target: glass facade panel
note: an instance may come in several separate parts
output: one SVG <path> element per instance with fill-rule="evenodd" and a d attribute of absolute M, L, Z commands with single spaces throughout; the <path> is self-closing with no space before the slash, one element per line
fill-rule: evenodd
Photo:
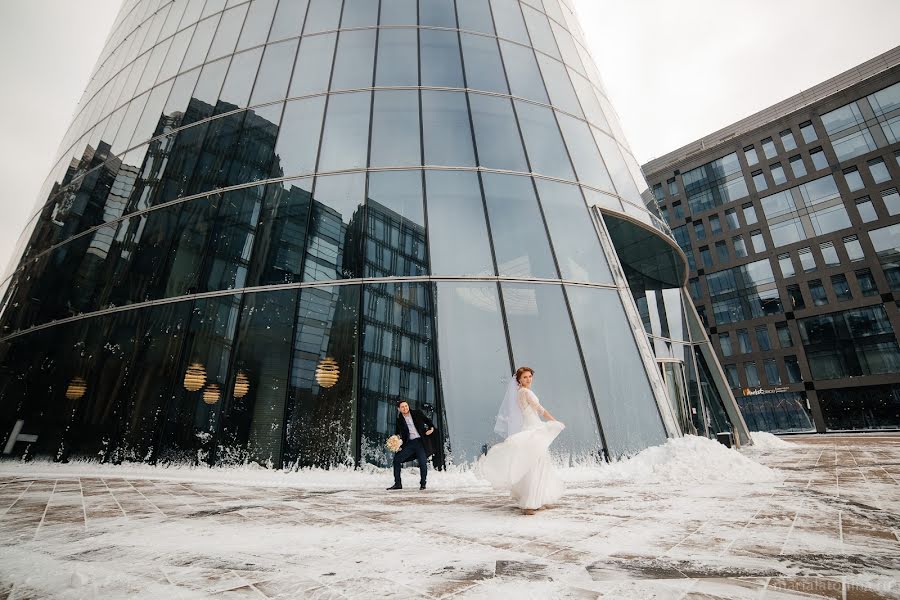
<path fill-rule="evenodd" d="M 485 96 L 477 94 L 468 94 L 475 132 L 475 136 L 479 165 L 489 168 L 528 172 L 518 128 L 509 99 Z"/>
<path fill-rule="evenodd" d="M 853 168 L 844 170 L 843 173 L 847 186 L 851 192 L 864 188 L 864 184 L 861 176 L 857 168 L 853 166 Z"/>
<path fill-rule="evenodd" d="M 358 168 L 366 166 L 371 98 L 371 92 L 333 95 L 329 97 L 323 131 L 318 167 L 318 171 L 329 171 L 352 168 Z"/>
<path fill-rule="evenodd" d="M 466 84 L 471 89 L 489 91 L 505 94 L 509 93 L 498 43 L 493 38 L 463 33 L 460 37 L 465 66 Z"/>
<path fill-rule="evenodd" d="M 813 125 L 811 122 L 808 121 L 800 124 L 801 134 L 805 143 L 809 144 L 817 140 L 817 135 Z"/>
<path fill-rule="evenodd" d="M 795 271 L 793 263 L 790 254 L 782 254 L 778 256 L 779 266 L 781 270 L 783 278 L 791 277 L 795 275 Z"/>
<path fill-rule="evenodd" d="M 766 158 L 772 158 L 776 156 L 777 152 L 772 138 L 767 138 L 761 141 L 761 145 L 763 149 Z"/>
<path fill-rule="evenodd" d="M 865 223 L 875 221 L 878 217 L 870 198 L 867 196 L 857 200 L 855 204 L 861 220 Z"/>
<path fill-rule="evenodd" d="M 797 146 L 792 132 L 789 128 L 788 130 L 783 131 L 779 134 L 782 142 L 782 145 L 785 151 L 795 150 Z"/>
<path fill-rule="evenodd" d="M 895 187 L 891 189 L 882 192 L 882 200 L 889 215 L 894 216 L 900 213 L 900 194 Z"/>
<path fill-rule="evenodd" d="M 378 49 L 375 82 L 377 86 L 417 86 L 419 82 L 418 47 L 418 37 L 416 29 L 380 29 L 378 37 Z"/>
<path fill-rule="evenodd" d="M 437 275 L 491 275 L 495 273 L 488 237 L 484 206 L 477 174 L 470 172 L 426 171 L 426 180 L 428 227 L 432 274 Z"/>
<path fill-rule="evenodd" d="M 337 90 L 370 87 L 373 81 L 376 31 L 370 30 L 342 31 L 338 38 L 330 89 Z"/>
<path fill-rule="evenodd" d="M 755 147 L 751 145 L 746 147 L 743 149 L 746 161 L 749 166 L 753 166 L 759 163 L 758 155 Z"/>
<path fill-rule="evenodd" d="M 512 95 L 547 104 L 550 102 L 545 89 L 542 77 L 537 64 L 534 53 L 531 49 L 500 40 L 499 44 L 501 48 L 509 84 L 510 91 Z"/>
<path fill-rule="evenodd" d="M 424 149 L 424 162 L 428 165 L 440 165 L 475 166 L 475 158 L 466 97 L 463 93 L 443 92 L 423 90 L 421 94 Z"/>
<path fill-rule="evenodd" d="M 685 190 L 692 213 L 701 212 L 729 202 L 746 197 L 749 192 L 736 154 L 733 153 L 682 174 L 682 178 Z"/>
<path fill-rule="evenodd" d="M 400 90 L 394 91 L 380 90 L 374 92 L 374 103 L 372 111 L 372 124 L 370 157 L 369 161 L 371 167 L 416 165 L 421 164 L 420 134 L 419 125 L 419 94 L 415 91 Z"/>
<path fill-rule="evenodd" d="M 781 185 L 786 183 L 787 179 L 785 175 L 784 170 L 781 163 L 775 163 L 770 166 L 770 171 L 775 185 Z"/>
<path fill-rule="evenodd" d="M 449 87 L 460 88 L 465 87 L 462 68 L 458 36 L 457 32 L 423 29 L 419 31 L 421 71 L 422 86 Z"/>
<path fill-rule="evenodd" d="M 807 173 L 805 165 L 801 156 L 798 155 L 790 158 L 790 165 L 792 173 L 794 178 L 800 178 L 806 175 Z"/>
<path fill-rule="evenodd" d="M 482 178 L 486 203 L 490 220 L 492 237 L 499 275 L 513 277 L 531 277 L 554 278 L 558 276 L 551 253 L 544 224 L 537 202 L 532 181 L 529 177 L 514 176 L 485 173 Z"/>
<path fill-rule="evenodd" d="M 520 101 L 515 101 L 515 106 L 529 159 L 533 171 L 563 179 L 574 180 L 575 176 L 553 112 L 549 109 Z"/>
<path fill-rule="evenodd" d="M 814 167 L 816 171 L 824 169 L 828 167 L 827 159 L 822 149 L 818 148 L 810 151 L 810 156 Z"/>
<path fill-rule="evenodd" d="M 324 92 L 328 89 L 332 59 L 334 53 L 336 38 L 335 33 L 302 38 L 294 68 L 295 76 L 291 79 L 288 95 L 292 97 Z"/>
<path fill-rule="evenodd" d="M 867 163 L 871 175 L 876 184 L 883 183 L 891 179 L 888 169 L 883 159 L 880 158 L 871 160 Z"/>
<path fill-rule="evenodd" d="M 632 343 L 634 334 L 628 326 L 618 293 L 613 290 L 592 289 L 570 286 L 567 290 L 573 318 L 600 416 L 608 451 L 613 456 L 632 454 L 641 446 L 661 443 L 666 437 L 649 381 L 640 366 L 641 362 L 636 345 Z M 589 423 L 592 416 L 587 406 L 573 406 L 581 411 L 567 410 L 571 418 L 579 418 Z M 580 365 L 573 364 L 568 366 L 574 378 Z M 597 311 L 614 318 L 595 319 Z M 560 322 L 557 326 L 564 330 L 568 323 Z M 510 334 L 513 330 L 517 327 L 510 321 Z M 633 395 L 633 385 L 641 392 Z M 628 402 L 624 398 L 632 398 L 641 400 Z M 569 430 L 570 421 L 562 418 Z M 581 398 L 585 396 L 568 396 L 568 398 Z M 586 432 L 578 436 L 588 437 Z M 580 425 L 576 432 L 583 431 Z"/>

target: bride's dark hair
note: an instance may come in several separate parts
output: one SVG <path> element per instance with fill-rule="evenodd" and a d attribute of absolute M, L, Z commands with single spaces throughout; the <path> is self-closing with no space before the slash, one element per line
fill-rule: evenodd
<path fill-rule="evenodd" d="M 515 378 L 518 383 L 522 374 L 526 372 L 530 372 L 534 376 L 534 370 L 527 366 L 522 366 L 517 369 L 515 373 Z"/>

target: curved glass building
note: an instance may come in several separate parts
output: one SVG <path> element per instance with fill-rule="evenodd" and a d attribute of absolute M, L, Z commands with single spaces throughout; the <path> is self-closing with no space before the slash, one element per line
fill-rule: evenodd
<path fill-rule="evenodd" d="M 443 443 L 437 461 L 466 463 L 495 441 L 492 424 L 513 366 L 527 364 L 536 370 L 535 390 L 567 427 L 557 449 L 570 457 L 622 456 L 689 431 L 710 434 L 731 429 L 746 443 L 747 431 L 685 292 L 686 258 L 661 220 L 609 103 L 568 0 L 125 0 L 0 290 L 0 424 L 13 454 L 143 461 L 256 462 L 285 468 L 385 462 L 383 441 L 392 431 L 400 398 L 434 415 Z"/>

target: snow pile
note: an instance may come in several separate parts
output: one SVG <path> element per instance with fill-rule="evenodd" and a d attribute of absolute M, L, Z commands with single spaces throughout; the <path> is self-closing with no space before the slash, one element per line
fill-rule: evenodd
<path fill-rule="evenodd" d="M 305 469 L 290 471 L 268 469 L 255 464 L 221 467 L 178 465 L 152 465 L 137 463 L 115 465 L 73 460 L 69 465 L 38 460 L 26 463 L 9 461 L 0 462 L 0 474 L 31 477 L 110 477 L 138 480 L 152 479 L 272 487 L 287 487 L 309 489 L 361 489 L 386 487 L 394 481 L 391 470 L 368 465 L 358 469 L 343 466 L 330 469 Z M 629 458 L 610 463 L 590 463 L 559 467 L 560 477 L 569 482 L 612 481 L 635 482 L 699 482 L 729 481 L 746 483 L 775 481 L 781 479 L 774 470 L 760 464 L 743 454 L 707 438 L 694 436 L 668 439 L 665 444 L 648 448 Z M 489 486 L 477 477 L 470 465 L 450 466 L 444 471 L 429 470 L 429 486 L 438 489 L 459 489 Z M 412 487 L 418 482 L 418 470 L 414 466 L 404 469 L 404 482 Z M 763 445 L 767 436 L 786 446 L 794 445 L 763 433 Z"/>
<path fill-rule="evenodd" d="M 753 443 L 753 448 L 764 450 L 796 447 L 796 444 L 784 440 L 768 432 L 755 431 L 750 433 Z"/>
<path fill-rule="evenodd" d="M 675 483 L 686 481 L 703 482 L 726 481 L 748 483 L 781 481 L 777 472 L 718 442 L 702 437 L 689 435 L 679 438 L 669 438 L 665 444 L 648 448 L 631 457 L 600 468 L 598 473 L 601 480 L 620 481 Z"/>

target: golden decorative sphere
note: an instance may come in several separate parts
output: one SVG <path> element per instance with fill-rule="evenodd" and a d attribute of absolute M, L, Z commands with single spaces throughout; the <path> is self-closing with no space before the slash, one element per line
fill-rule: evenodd
<path fill-rule="evenodd" d="M 184 379 L 184 387 L 189 391 L 194 392 L 200 390 L 205 384 L 207 376 L 204 366 L 200 363 L 192 363 L 186 371 Z"/>
<path fill-rule="evenodd" d="M 340 373 L 337 362 L 332 357 L 326 357 L 321 360 L 316 369 L 315 374 L 315 380 L 322 388 L 330 388 L 334 386 L 339 379 Z"/>
<path fill-rule="evenodd" d="M 66 398 L 73 400 L 83 397 L 86 392 L 87 386 L 85 379 L 76 376 L 72 379 L 67 388 L 65 394 Z"/>
<path fill-rule="evenodd" d="M 210 383 L 203 391 L 203 400 L 206 404 L 211 405 L 216 404 L 220 398 L 220 388 L 219 384 L 215 383 Z"/>
<path fill-rule="evenodd" d="M 244 397 L 249 392 L 250 386 L 249 378 L 243 371 L 239 371 L 236 376 L 234 387 L 234 397 L 239 399 Z"/>

